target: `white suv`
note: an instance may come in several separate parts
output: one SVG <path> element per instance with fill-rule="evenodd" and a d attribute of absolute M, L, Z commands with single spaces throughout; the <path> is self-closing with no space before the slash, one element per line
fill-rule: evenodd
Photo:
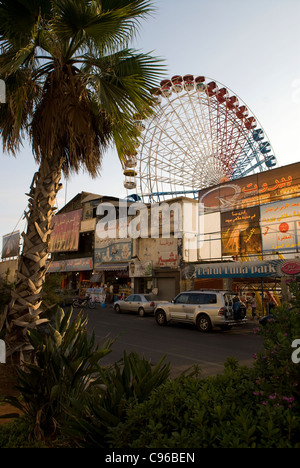
<path fill-rule="evenodd" d="M 202 291 L 189 291 L 180 293 L 175 299 L 168 303 L 162 303 L 157 306 L 154 312 L 157 324 L 162 326 L 171 321 L 193 323 L 201 332 L 207 332 L 215 327 L 219 327 L 224 330 L 231 329 L 232 326 L 240 325 L 246 323 L 246 308 L 245 303 L 241 302 L 237 294 L 231 292 L 210 290 Z"/>

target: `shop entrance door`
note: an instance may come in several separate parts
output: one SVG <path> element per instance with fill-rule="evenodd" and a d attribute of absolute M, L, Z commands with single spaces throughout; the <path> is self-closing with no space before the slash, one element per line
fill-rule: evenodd
<path fill-rule="evenodd" d="M 176 282 L 175 278 L 158 278 L 157 284 L 158 286 L 158 295 L 160 300 L 164 300 L 171 301 L 176 295 Z"/>

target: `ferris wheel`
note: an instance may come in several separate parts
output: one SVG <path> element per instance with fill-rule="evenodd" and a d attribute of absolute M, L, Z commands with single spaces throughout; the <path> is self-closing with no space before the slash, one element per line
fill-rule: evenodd
<path fill-rule="evenodd" d="M 187 75 L 183 76 L 176 75 L 170 79 L 161 81 L 160 87 L 151 91 L 157 107 L 157 112 L 148 120 L 142 120 L 140 116 L 136 116 L 135 124 L 140 133 L 140 145 L 136 154 L 128 155 L 124 172 L 125 178 L 124 184 L 127 189 L 136 191 L 131 197 L 145 201 L 159 201 L 163 198 L 189 194 L 196 196 L 199 190 L 224 182 L 271 169 L 277 165 L 276 157 L 267 136 L 256 118 L 243 101 L 222 84 L 202 76 Z"/>

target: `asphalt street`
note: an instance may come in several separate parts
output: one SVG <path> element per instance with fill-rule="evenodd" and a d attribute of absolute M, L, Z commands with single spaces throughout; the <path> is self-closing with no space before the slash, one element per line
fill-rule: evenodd
<path fill-rule="evenodd" d="M 214 375 L 223 371 L 224 363 L 228 357 L 234 357 L 242 364 L 251 365 L 253 361 L 253 354 L 260 350 L 262 343 L 262 338 L 253 332 L 253 328 L 258 324 L 250 320 L 246 325 L 225 332 L 217 329 L 205 335 L 191 325 L 187 324 L 170 324 L 165 327 L 158 326 L 153 316 L 139 317 L 138 315 L 125 313 L 117 314 L 110 305 L 105 308 L 97 306 L 95 310 L 84 309 L 88 316 L 88 331 L 94 331 L 97 343 L 102 344 L 108 338 L 116 340 L 112 348 L 112 352 L 101 361 L 103 365 L 111 364 L 119 360 L 123 355 L 123 351 L 129 352 L 135 351 L 149 359 L 153 364 L 157 363 L 162 356 L 166 356 L 165 361 L 171 363 L 171 375 L 175 376 L 196 364 L 200 366 L 203 376 Z"/>

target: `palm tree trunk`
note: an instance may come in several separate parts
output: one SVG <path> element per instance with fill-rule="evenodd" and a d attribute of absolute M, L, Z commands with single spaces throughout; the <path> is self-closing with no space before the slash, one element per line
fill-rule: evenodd
<path fill-rule="evenodd" d="M 40 319 L 41 309 L 41 293 L 47 270 L 49 236 L 51 232 L 51 222 L 54 214 L 56 197 L 58 192 L 62 186 L 60 182 L 63 161 L 60 157 L 51 161 L 45 158 L 40 163 L 39 171 L 35 174 L 30 188 L 28 209 L 25 215 L 27 222 L 27 232 L 22 234 L 24 240 L 22 253 L 19 260 L 16 287 L 12 294 L 12 299 L 7 311 L 6 322 L 6 334 L 7 356 L 12 355 L 17 352 L 21 358 L 28 347 L 27 330 L 35 327 L 45 320 Z"/>

